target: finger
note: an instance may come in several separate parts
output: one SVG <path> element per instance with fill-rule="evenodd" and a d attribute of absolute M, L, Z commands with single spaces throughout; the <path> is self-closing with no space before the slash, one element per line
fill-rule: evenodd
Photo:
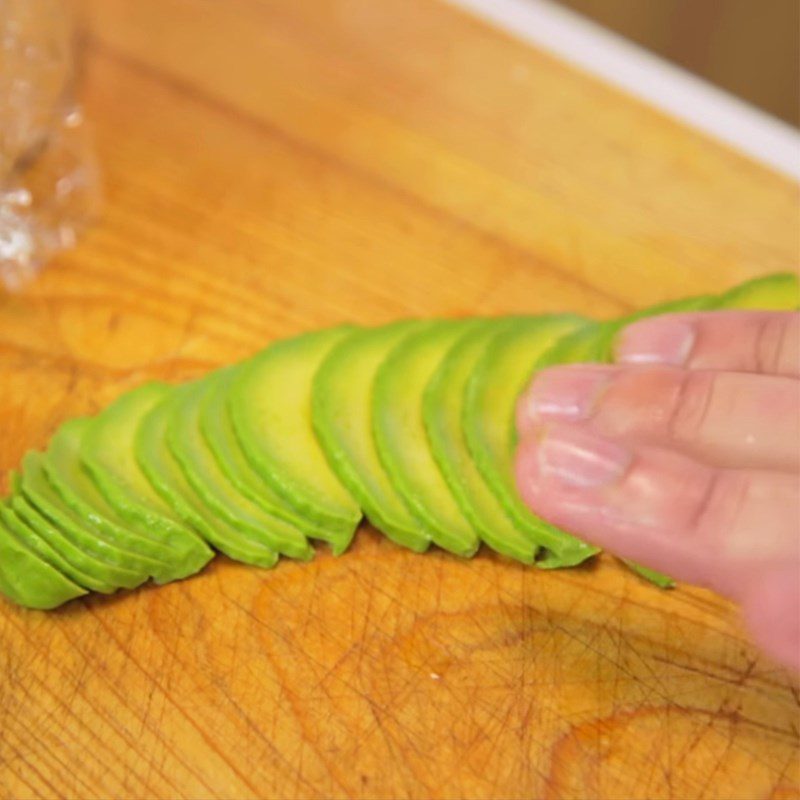
<path fill-rule="evenodd" d="M 724 466 L 797 470 L 800 466 L 800 381 L 791 378 L 743 373 L 686 370 L 672 367 L 630 367 L 587 365 L 572 365 L 542 370 L 518 404 L 518 426 L 523 436 L 549 421 L 584 421 L 600 434 L 671 447 Z"/>
<path fill-rule="evenodd" d="M 687 581 L 707 585 L 736 598 L 742 591 L 742 574 L 758 565 L 792 563 L 800 559 L 800 485 L 796 476 L 768 471 L 715 469 L 673 451 L 649 447 L 629 448 L 601 437 L 579 424 L 552 424 L 539 435 L 524 440 L 517 453 L 516 477 L 523 499 L 538 515 L 619 555 Z"/>
<path fill-rule="evenodd" d="M 744 617 L 751 636 L 762 649 L 776 660 L 800 671 L 800 562 L 790 563 L 758 572 L 751 577 L 742 601 Z"/>
<path fill-rule="evenodd" d="M 800 314 L 792 312 L 766 312 L 720 311 L 692 314 L 670 314 L 638 321 L 623 329 L 615 344 L 615 361 L 626 364 L 666 364 L 694 369 L 708 369 L 750 372 L 800 378 Z"/>

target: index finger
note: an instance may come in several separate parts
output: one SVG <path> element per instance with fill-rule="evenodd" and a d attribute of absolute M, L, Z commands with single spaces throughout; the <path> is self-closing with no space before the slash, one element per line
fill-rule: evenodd
<path fill-rule="evenodd" d="M 671 314 L 640 320 L 623 329 L 615 343 L 615 361 L 626 364 L 665 364 L 693 369 L 738 371 L 800 378 L 800 313 L 791 312 L 717 311 L 682 314 Z"/>

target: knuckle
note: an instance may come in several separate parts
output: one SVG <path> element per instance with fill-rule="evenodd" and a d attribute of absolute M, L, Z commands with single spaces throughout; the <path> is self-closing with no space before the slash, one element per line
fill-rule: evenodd
<path fill-rule="evenodd" d="M 692 442 L 700 437 L 704 429 L 715 390 L 715 378 L 714 373 L 686 371 L 679 377 L 672 401 L 668 409 L 666 422 L 667 432 L 671 439 L 682 442 Z"/>

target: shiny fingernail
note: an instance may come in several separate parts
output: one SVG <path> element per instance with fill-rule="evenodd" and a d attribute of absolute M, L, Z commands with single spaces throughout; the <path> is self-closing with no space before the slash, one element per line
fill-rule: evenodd
<path fill-rule="evenodd" d="M 695 332 L 693 326 L 684 320 L 666 317 L 639 321 L 624 329 L 618 337 L 615 346 L 615 357 L 617 362 L 632 364 L 663 364 L 677 366 L 685 364 L 694 346 L 695 340 Z"/>
<path fill-rule="evenodd" d="M 549 482 L 553 482 L 572 488 L 595 488 L 613 484 L 625 474 L 632 460 L 631 453 L 624 447 L 580 428 L 560 425 L 557 429 L 546 432 L 538 447 L 538 463 L 540 474 Z"/>
<path fill-rule="evenodd" d="M 534 423 L 552 420 L 575 421 L 585 419 L 590 415 L 598 397 L 616 375 L 612 367 L 567 366 L 541 371 L 522 400 L 522 415 L 529 422 Z"/>

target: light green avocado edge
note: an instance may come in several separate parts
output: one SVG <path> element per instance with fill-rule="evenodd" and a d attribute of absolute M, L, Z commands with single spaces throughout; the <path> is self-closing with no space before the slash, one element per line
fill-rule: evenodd
<path fill-rule="evenodd" d="M 13 513 L 5 504 L 0 503 L 0 591 L 14 602 L 24 607 L 41 610 L 50 610 L 78 597 L 86 595 L 87 591 L 67 577 L 63 572 L 41 557 L 29 545 L 24 536 L 19 536 L 8 522 Z M 17 520 L 15 527 L 24 525 Z"/>
<path fill-rule="evenodd" d="M 230 387 L 244 365 L 238 364 L 218 370 L 202 379 L 208 386 L 208 390 L 200 400 L 200 428 L 206 443 L 214 456 L 221 470 L 240 493 L 267 513 L 298 529 L 306 537 L 323 540 L 327 537 L 325 528 L 302 514 L 274 489 L 252 465 L 246 456 L 238 440 L 228 409 Z"/>
<path fill-rule="evenodd" d="M 531 378 L 536 361 L 555 341 L 586 324 L 586 320 L 572 315 L 545 315 L 520 318 L 493 338 L 479 360 L 467 384 L 463 410 L 463 426 L 470 452 L 479 471 L 517 528 L 543 548 L 542 555 L 536 562 L 538 566 L 549 568 L 575 566 L 595 554 L 598 550 L 543 520 L 531 512 L 519 496 L 513 474 L 513 456 L 516 438 L 515 411 L 517 400 Z"/>
<path fill-rule="evenodd" d="M 51 440 L 43 459 L 45 471 L 53 487 L 63 500 L 73 511 L 109 536 L 116 538 L 125 549 L 147 557 L 155 562 L 150 574 L 155 582 L 160 584 L 182 579 L 198 572 L 208 562 L 208 551 L 193 534 L 174 528 L 168 532 L 160 531 L 155 532 L 141 522 L 123 518 L 98 489 L 89 473 L 83 468 L 80 456 L 85 433 L 92 423 L 87 417 L 65 421 L 59 428 Z"/>
<path fill-rule="evenodd" d="M 48 481 L 63 504 L 70 509 L 76 521 L 85 525 L 88 532 L 94 534 L 135 557 L 124 566 L 130 567 L 136 564 L 158 583 L 162 584 L 187 576 L 178 553 L 167 547 L 160 541 L 134 529 L 121 518 L 105 500 L 86 471 L 82 468 L 79 455 L 83 433 L 90 421 L 84 418 L 66 421 L 54 435 L 42 457 L 42 466 Z"/>
<path fill-rule="evenodd" d="M 238 491 L 217 462 L 200 429 L 200 411 L 204 397 L 214 387 L 204 380 L 176 387 L 168 416 L 164 423 L 164 432 L 167 445 L 190 487 L 209 509 L 248 539 L 262 543 L 269 548 L 290 557 L 305 560 L 313 558 L 314 552 L 303 533 L 294 526 L 269 514 Z"/>
<path fill-rule="evenodd" d="M 134 443 L 140 421 L 145 414 L 164 398 L 170 387 L 158 382 L 149 382 L 123 394 L 96 417 L 92 418 L 84 433 L 80 451 L 81 462 L 106 500 L 122 518 L 137 526 L 142 526 L 168 541 L 181 539 L 193 553 L 198 570 L 213 557 L 213 552 L 197 533 L 179 519 L 170 507 L 155 490 L 136 461 Z"/>
<path fill-rule="evenodd" d="M 164 391 L 159 401 L 143 413 L 137 423 L 134 441 L 134 456 L 139 467 L 156 492 L 178 518 L 191 527 L 212 546 L 232 559 L 255 566 L 267 568 L 274 566 L 278 558 L 277 553 L 262 542 L 253 540 L 245 536 L 214 514 L 192 488 L 169 449 L 166 439 L 166 426 L 172 414 L 178 393 L 171 387 L 164 386 Z"/>
<path fill-rule="evenodd" d="M 421 520 L 410 509 L 386 473 L 378 455 L 372 429 L 372 390 L 377 371 L 391 349 L 428 323 L 416 320 L 405 320 L 380 327 L 360 330 L 343 340 L 332 349 L 317 371 L 312 386 L 312 425 L 331 467 L 343 484 L 358 502 L 369 521 L 395 543 L 417 552 L 425 552 L 431 541 L 431 533 Z"/>
<path fill-rule="evenodd" d="M 538 544 L 515 526 L 495 495 L 484 480 L 470 454 L 462 423 L 465 389 L 470 377 L 492 338 L 504 329 L 514 324 L 513 318 L 486 319 L 475 328 L 465 331 L 445 355 L 426 387 L 423 399 L 423 417 L 432 452 L 449 487 L 463 513 L 478 532 L 482 541 L 497 552 L 527 564 L 533 564 L 538 550 Z"/>
<path fill-rule="evenodd" d="M 228 410 L 241 447 L 251 464 L 279 495 L 283 496 L 298 512 L 312 519 L 319 527 L 319 536 L 329 542 L 334 554 L 342 554 L 349 546 L 362 516 L 360 506 L 335 475 L 314 433 L 311 417 L 311 390 L 314 376 L 319 366 L 335 345 L 357 329 L 352 326 L 339 326 L 276 342 L 243 365 L 230 386 Z"/>
<path fill-rule="evenodd" d="M 123 549 L 102 536 L 97 529 L 83 520 L 64 503 L 47 478 L 41 453 L 29 451 L 23 459 L 20 480 L 21 492 L 30 502 L 75 548 L 75 556 L 79 553 L 86 559 L 86 570 L 100 580 L 116 587 L 130 589 L 137 587 L 149 579 L 149 570 L 156 563 Z"/>
<path fill-rule="evenodd" d="M 463 558 L 475 554 L 480 542 L 479 534 L 456 502 L 431 450 L 423 420 L 423 398 L 427 384 L 447 351 L 463 332 L 475 326 L 479 320 L 434 320 L 394 346 L 378 369 L 375 377 L 372 398 L 372 424 L 377 453 L 389 479 L 412 511 L 430 531 L 433 543 Z"/>

